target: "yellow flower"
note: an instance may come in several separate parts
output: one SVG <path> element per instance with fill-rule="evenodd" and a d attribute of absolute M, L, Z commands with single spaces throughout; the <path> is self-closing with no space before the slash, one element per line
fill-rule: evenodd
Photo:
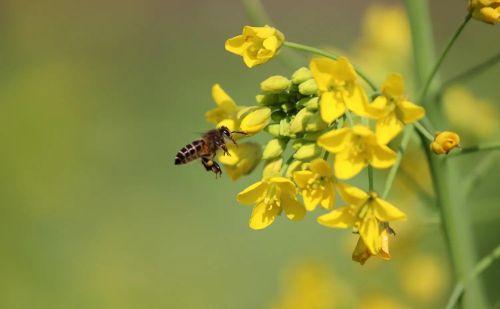
<path fill-rule="evenodd" d="M 238 112 L 237 117 L 240 121 L 240 130 L 250 135 L 256 134 L 266 127 L 270 121 L 271 117 L 271 109 L 267 107 L 257 107 L 253 106 L 242 109 Z"/>
<path fill-rule="evenodd" d="M 459 135 L 454 132 L 448 131 L 442 132 L 436 132 L 434 140 L 430 146 L 432 151 L 436 154 L 447 154 L 453 149 L 460 146 L 460 139 Z"/>
<path fill-rule="evenodd" d="M 320 97 L 319 103 L 321 116 L 325 122 L 330 123 L 344 114 L 347 108 L 359 115 L 364 116 L 366 113 L 367 97 L 364 91 L 356 82 L 356 73 L 346 57 L 340 57 L 337 61 L 325 58 L 319 58 L 311 60 L 310 64 L 310 68 L 317 86 Z"/>
<path fill-rule="evenodd" d="M 252 185 L 245 189 L 237 195 L 237 200 L 244 205 L 255 205 L 251 215 L 249 224 L 251 228 L 256 230 L 265 228 L 274 222 L 275 218 L 284 210 L 287 217 L 291 220 L 299 220 L 303 218 L 306 212 L 304 206 L 296 200 L 296 188 L 294 183 L 288 179 L 283 177 L 271 177 L 260 181 Z"/>
<path fill-rule="evenodd" d="M 206 112 L 204 117 L 210 122 L 215 123 L 218 127 L 222 126 L 226 126 L 230 131 L 239 130 L 239 121 L 237 117 L 238 112 L 244 107 L 237 106 L 233 99 L 223 90 L 219 84 L 215 84 L 212 88 L 212 95 L 213 99 L 217 105 L 217 107 L 213 109 Z"/>
<path fill-rule="evenodd" d="M 268 61 L 275 56 L 283 43 L 285 38 L 281 32 L 274 28 L 267 25 L 263 27 L 258 27 L 244 26 L 242 34 L 229 39 L 225 43 L 225 49 L 230 52 L 243 57 L 244 63 L 250 68 Z"/>
<path fill-rule="evenodd" d="M 318 218 L 319 223 L 328 227 L 337 228 L 347 228 L 352 226 L 358 231 L 364 243 L 372 255 L 377 255 L 382 249 L 382 244 L 380 226 L 381 222 L 387 222 L 397 220 L 405 219 L 406 215 L 393 205 L 379 198 L 377 194 L 373 192 L 367 193 L 358 188 L 345 184 L 336 184 L 342 198 L 348 205 L 334 210 L 327 214 L 323 215 Z"/>
<path fill-rule="evenodd" d="M 475 19 L 483 21 L 490 24 L 494 24 L 500 21 L 500 0 L 469 0 L 468 6 L 468 10 L 472 13 L 472 15 Z"/>
<path fill-rule="evenodd" d="M 368 248 L 361 237 L 359 237 L 358 241 L 352 255 L 352 260 L 358 262 L 362 265 L 373 255 Z M 381 248 L 376 255 L 386 260 L 390 260 L 389 245 L 389 237 L 390 231 L 386 228 L 382 228 L 381 230 L 379 239 L 380 243 L 377 247 Z"/>
<path fill-rule="evenodd" d="M 261 148 L 260 144 L 252 142 L 248 142 L 244 143 L 240 143 L 237 145 L 230 143 L 226 144 L 228 149 L 229 155 L 219 154 L 218 158 L 220 162 L 224 165 L 229 176 L 232 180 L 236 180 L 240 177 L 247 174 L 251 173 L 260 161 L 261 157 Z"/>
<path fill-rule="evenodd" d="M 297 171 L 292 174 L 295 182 L 302 191 L 301 192 L 305 206 L 308 211 L 313 211 L 319 203 L 324 209 L 330 209 L 334 207 L 335 199 L 335 192 L 333 175 L 326 161 L 322 159 L 316 159 L 311 162 L 309 166 L 309 170 Z"/>
<path fill-rule="evenodd" d="M 376 134 L 377 138 L 382 144 L 386 144 L 400 133 L 405 124 L 413 123 L 425 116 L 425 110 L 421 107 L 407 100 L 404 94 L 404 82 L 400 74 L 391 74 L 385 81 L 381 88 L 382 95 L 377 97 L 372 104 L 369 104 L 368 113 L 371 118 L 377 119 L 376 126 Z"/>
<path fill-rule="evenodd" d="M 348 179 L 353 177 L 358 174 L 361 170 L 369 164 L 376 168 L 387 168 L 394 164 L 396 157 L 396 153 L 388 147 L 378 142 L 374 133 L 368 127 L 357 125 L 351 128 L 344 128 L 330 131 L 320 136 L 317 141 L 320 146 L 332 153 L 336 153 L 334 167 L 336 177 L 342 179 Z"/>

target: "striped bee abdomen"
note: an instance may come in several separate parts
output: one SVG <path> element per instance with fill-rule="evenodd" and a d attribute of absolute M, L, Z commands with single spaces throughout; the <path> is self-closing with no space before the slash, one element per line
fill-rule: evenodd
<path fill-rule="evenodd" d="M 196 140 L 182 148 L 176 155 L 175 161 L 175 165 L 184 164 L 194 160 L 202 156 L 203 154 L 203 148 L 204 142 L 201 138 L 200 140 Z"/>

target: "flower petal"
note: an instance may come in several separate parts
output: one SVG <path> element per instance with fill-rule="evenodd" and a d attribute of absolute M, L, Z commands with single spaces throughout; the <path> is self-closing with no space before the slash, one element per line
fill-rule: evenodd
<path fill-rule="evenodd" d="M 364 90 L 359 85 L 354 85 L 352 91 L 348 94 L 344 96 L 344 100 L 346 107 L 352 111 L 357 115 L 366 117 L 369 116 L 368 103 L 368 99 Z"/>
<path fill-rule="evenodd" d="M 333 60 L 325 58 L 315 58 L 310 61 L 310 69 L 317 84 L 319 90 L 322 92 L 328 91 L 328 89 L 331 83 L 332 77 L 332 72 L 334 69 L 336 62 Z"/>
<path fill-rule="evenodd" d="M 250 228 L 256 230 L 263 229 L 272 224 L 279 213 L 280 213 L 281 209 L 280 207 L 276 206 L 271 207 L 262 202 L 258 204 L 253 208 L 249 224 Z"/>
<path fill-rule="evenodd" d="M 369 159 L 370 163 L 373 167 L 382 169 L 387 168 L 391 166 L 395 163 L 397 156 L 395 152 L 387 146 L 378 144 L 374 144 L 371 149 Z"/>
<path fill-rule="evenodd" d="M 321 201 L 322 195 L 323 195 L 321 191 L 315 190 L 313 193 L 309 190 L 302 190 L 302 195 L 306 209 L 309 211 L 313 211 L 319 203 Z"/>
<path fill-rule="evenodd" d="M 424 117 L 425 115 L 425 109 L 409 101 L 403 100 L 397 103 L 399 110 L 401 114 L 401 119 L 405 124 L 412 123 Z"/>
<path fill-rule="evenodd" d="M 379 228 L 379 223 L 375 217 L 369 217 L 364 220 L 359 228 L 359 232 L 366 246 L 369 250 L 372 255 L 377 255 L 381 248 L 381 240 Z"/>
<path fill-rule="evenodd" d="M 394 74 L 389 75 L 385 81 L 382 86 L 382 93 L 386 96 L 391 97 L 398 98 L 404 95 L 404 83 L 403 79 L 401 75 L 396 73 L 392 73 Z"/>
<path fill-rule="evenodd" d="M 357 175 L 367 165 L 364 156 L 358 155 L 354 156 L 350 154 L 348 150 L 347 150 L 337 153 L 334 164 L 334 168 L 336 177 L 340 179 L 349 179 Z"/>
<path fill-rule="evenodd" d="M 319 224 L 329 227 L 336 228 L 347 228 L 353 225 L 356 219 L 351 213 L 350 207 L 346 206 L 334 210 L 324 215 L 320 216 L 317 220 Z"/>
<path fill-rule="evenodd" d="M 380 143 L 384 145 L 388 143 L 402 131 L 404 125 L 396 116 L 396 112 L 392 112 L 388 114 L 383 118 L 377 120 L 376 125 L 376 133 L 377 139 Z"/>
<path fill-rule="evenodd" d="M 245 40 L 243 35 L 239 35 L 234 37 L 227 40 L 226 39 L 225 45 L 225 49 L 230 52 L 234 54 L 241 55 L 243 54 L 246 47 Z"/>
<path fill-rule="evenodd" d="M 316 159 L 311 162 L 310 163 L 309 167 L 311 171 L 320 175 L 324 177 L 331 177 L 332 175 L 331 170 L 328 164 L 325 160 L 321 159 Z"/>
<path fill-rule="evenodd" d="M 351 132 L 349 128 L 342 128 L 337 130 L 332 130 L 320 136 L 317 140 L 317 144 L 325 149 L 330 152 L 336 153 L 341 151 L 347 147 L 351 136 Z"/>
<path fill-rule="evenodd" d="M 245 205 L 252 205 L 256 203 L 265 193 L 269 185 L 265 182 L 260 181 L 251 185 L 239 193 L 238 193 L 237 197 L 237 201 Z"/>
<path fill-rule="evenodd" d="M 293 177 L 295 182 L 300 188 L 304 188 L 307 187 L 308 182 L 313 176 L 313 172 L 311 171 L 306 170 L 302 171 L 296 171 L 293 173 Z"/>
<path fill-rule="evenodd" d="M 379 198 L 377 198 L 373 200 L 372 205 L 374 209 L 375 213 L 375 216 L 381 221 L 386 221 L 401 220 L 406 219 L 406 214 L 401 211 L 396 207 L 390 203 L 386 201 Z"/>
<path fill-rule="evenodd" d="M 337 97 L 335 92 L 330 91 L 328 92 L 322 92 L 319 103 L 320 109 L 320 114 L 323 121 L 327 123 L 331 123 L 332 122 L 341 116 L 345 113 L 345 107 L 344 103 L 341 99 Z"/>
<path fill-rule="evenodd" d="M 296 194 L 296 187 L 294 183 L 289 179 L 284 177 L 271 177 L 269 180 L 270 182 L 278 185 L 281 190 L 282 193 L 286 195 L 290 195 L 295 196 Z"/>
<path fill-rule="evenodd" d="M 348 185 L 349 184 L 338 183 L 337 186 L 338 189 L 342 199 L 343 200 L 348 204 L 351 205 L 361 206 L 361 205 L 365 204 L 369 197 L 369 195 L 364 191 L 354 186 Z"/>
<path fill-rule="evenodd" d="M 336 196 L 334 186 L 332 182 L 327 182 L 325 185 L 325 190 L 324 190 L 322 199 L 320 202 L 321 206 L 325 209 L 331 209 L 334 207 L 335 203 Z"/>
<path fill-rule="evenodd" d="M 288 219 L 296 221 L 299 220 L 303 219 L 306 213 L 306 210 L 303 205 L 294 198 L 293 198 L 289 196 L 285 195 L 281 197 L 281 206 L 285 212 Z"/>

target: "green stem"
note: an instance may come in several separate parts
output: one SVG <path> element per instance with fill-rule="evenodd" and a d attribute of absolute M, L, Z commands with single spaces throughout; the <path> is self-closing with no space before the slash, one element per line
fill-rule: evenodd
<path fill-rule="evenodd" d="M 455 279 L 461 281 L 473 266 L 475 259 L 474 243 L 468 215 L 460 197 L 460 183 L 449 184 L 453 180 L 461 177 L 451 178 L 450 173 L 456 172 L 457 166 L 450 166 L 452 162 L 434 155 L 427 144 L 427 137 L 417 130 L 429 164 L 436 201 L 439 208 L 447 246 Z M 428 6 L 428 0 L 405 0 L 412 33 L 417 86 L 423 86 L 420 96 L 425 98 L 432 81 L 451 46 L 461 32 L 470 17 L 469 15 L 455 34 L 437 63 L 433 65 L 434 61 L 431 25 Z M 484 298 L 480 284 L 475 280 L 463 304 L 472 308 L 483 308 L 485 303 Z M 434 108 L 428 111 L 430 119 L 442 123 L 440 113 Z M 454 193 L 450 192 L 450 187 L 455 188 Z M 424 79 L 430 71 L 431 73 L 428 78 Z"/>
<path fill-rule="evenodd" d="M 422 102 L 426 97 L 429 87 L 440 67 L 454 43 L 461 33 L 471 18 L 472 16 L 469 12 L 464 20 L 452 37 L 448 43 L 440 57 L 434 66 L 430 74 L 427 78 L 425 83 L 420 93 L 418 102 Z"/>
<path fill-rule="evenodd" d="M 458 282 L 455 286 L 447 304 L 445 309 L 450 309 L 454 308 L 461 296 L 464 292 L 470 280 L 478 276 L 493 264 L 496 259 L 500 258 L 500 245 L 498 245 L 490 254 L 486 256 L 478 262 L 471 272 L 462 280 Z"/>
<path fill-rule="evenodd" d="M 369 190 L 370 192 L 374 191 L 374 184 L 373 173 L 373 169 L 371 165 L 368 165 L 368 178 Z"/>
<path fill-rule="evenodd" d="M 449 157 L 454 157 L 467 154 L 485 151 L 498 150 L 500 150 L 500 142 L 491 142 L 493 143 L 489 143 L 481 144 L 473 146 L 465 147 L 459 152 L 454 153 L 450 153 Z"/>
<path fill-rule="evenodd" d="M 401 143 L 397 152 L 396 160 L 394 164 L 391 168 L 387 177 L 382 196 L 382 199 L 386 199 L 389 193 L 393 183 L 398 170 L 400 166 L 403 155 L 406 150 L 408 144 L 410 140 L 413 129 L 411 126 L 407 126 L 404 130 Z"/>
<path fill-rule="evenodd" d="M 500 61 L 500 52 L 491 58 L 479 64 L 452 78 L 443 83 L 441 90 L 442 91 L 451 85 L 460 82 L 470 79 L 488 69 L 492 68 L 496 63 Z"/>
<path fill-rule="evenodd" d="M 335 60 L 339 57 L 335 55 L 326 51 L 313 47 L 297 43 L 290 42 L 286 40 L 283 44 L 283 45 L 290 48 L 302 51 L 310 52 L 311 53 Z M 356 68 L 354 68 L 356 72 L 370 87 L 373 91 L 377 91 L 377 88 L 373 82 L 367 77 L 365 73 L 363 73 L 360 69 L 355 67 Z"/>
<path fill-rule="evenodd" d="M 413 123 L 414 127 L 421 133 L 430 141 L 434 141 L 434 137 L 420 122 L 417 122 Z"/>

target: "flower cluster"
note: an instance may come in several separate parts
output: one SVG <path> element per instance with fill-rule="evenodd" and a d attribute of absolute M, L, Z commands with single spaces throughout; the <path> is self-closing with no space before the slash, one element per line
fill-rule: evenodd
<path fill-rule="evenodd" d="M 238 147 L 229 147 L 229 156 L 220 155 L 219 159 L 225 166 L 230 177 L 234 180 L 253 171 L 260 160 L 264 162 L 261 180 L 249 186 L 238 194 L 237 199 L 241 204 L 253 206 L 249 224 L 252 229 L 258 230 L 267 228 L 284 212 L 287 218 L 294 221 L 302 219 L 307 213 L 315 211 L 319 206 L 328 212 L 318 216 L 318 223 L 329 228 L 351 228 L 360 237 L 351 257 L 362 264 L 371 256 L 378 256 L 389 260 L 389 236 L 395 233 L 389 224 L 393 221 L 405 219 L 406 215 L 396 207 L 382 198 L 373 189 L 373 169 L 386 169 L 395 165 L 397 156 L 391 145 L 405 126 L 416 122 L 425 116 L 425 109 L 410 101 L 405 94 L 403 77 L 398 74 L 390 74 L 380 88 L 369 93 L 360 82 L 357 71 L 346 57 L 333 58 L 313 58 L 307 67 L 301 67 L 289 77 L 278 75 L 272 76 L 261 82 L 255 105 L 251 106 L 239 106 L 216 84 L 211 91 L 218 107 L 206 113 L 206 119 L 218 126 L 225 126 L 232 130 L 246 132 L 248 137 L 265 131 L 269 138 L 262 151 L 259 144 L 252 142 L 240 143 Z M 243 28 L 243 34 L 227 40 L 225 49 L 241 56 L 248 67 L 264 63 L 276 56 L 284 41 L 284 34 L 271 27 L 247 27 Z M 359 175 L 366 169 L 370 184 L 367 192 L 345 182 Z M 446 153 L 453 148 L 447 137 L 445 144 L 437 137 L 431 148 L 437 153 Z M 336 207 L 337 191 L 345 206 Z"/>

